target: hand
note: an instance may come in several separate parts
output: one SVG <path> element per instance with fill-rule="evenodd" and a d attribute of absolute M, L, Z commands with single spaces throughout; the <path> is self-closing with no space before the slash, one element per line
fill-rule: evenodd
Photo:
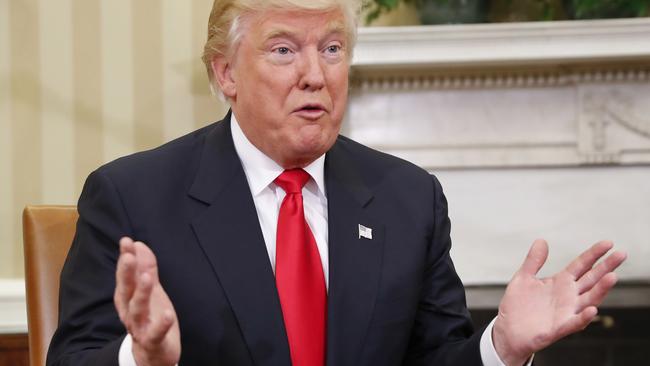
<path fill-rule="evenodd" d="M 614 271 L 625 259 L 627 254 L 621 252 L 614 252 L 597 265 L 594 264 L 614 246 L 611 242 L 602 241 L 594 245 L 575 259 L 562 271 L 549 278 L 539 279 L 535 277 L 548 258 L 548 244 L 543 240 L 535 240 L 523 264 L 513 277 L 499 306 L 499 313 L 493 326 L 493 342 L 498 355 L 508 365 L 523 365 L 532 354 L 548 346 L 561 338 L 585 328 L 597 314 L 597 307 L 617 281 Z"/>
<path fill-rule="evenodd" d="M 178 363 L 181 351 L 179 326 L 173 306 L 169 298 L 159 282 L 157 262 L 154 254 L 143 242 L 134 242 L 131 238 L 125 237 L 120 240 L 120 255 L 117 265 L 114 300 L 120 319 L 133 339 L 132 353 L 138 366 L 163 365 L 174 365 Z"/>

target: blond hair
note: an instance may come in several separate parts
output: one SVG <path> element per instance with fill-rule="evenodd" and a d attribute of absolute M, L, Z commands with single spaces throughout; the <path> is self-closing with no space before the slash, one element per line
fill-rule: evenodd
<path fill-rule="evenodd" d="M 356 37 L 356 30 L 361 7 L 361 0 L 215 0 L 209 18 L 207 40 L 205 44 L 202 59 L 205 64 L 209 77 L 211 88 L 215 88 L 214 77 L 211 66 L 212 60 L 216 57 L 232 57 L 243 34 L 242 19 L 244 15 L 277 9 L 282 10 L 325 11 L 340 9 L 345 17 L 346 36 L 349 50 L 348 54 L 351 59 Z"/>

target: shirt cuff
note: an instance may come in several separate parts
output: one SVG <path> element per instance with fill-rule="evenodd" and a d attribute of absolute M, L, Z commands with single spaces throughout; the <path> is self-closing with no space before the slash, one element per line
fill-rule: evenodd
<path fill-rule="evenodd" d="M 120 346 L 118 357 L 118 365 L 121 366 L 137 366 L 137 365 L 132 352 L 132 339 L 131 335 L 127 333 L 126 337 L 125 337 Z"/>
<path fill-rule="evenodd" d="M 499 357 L 496 351 L 492 337 L 492 332 L 494 324 L 496 317 L 495 317 L 486 328 L 481 337 L 480 344 L 480 353 L 483 365 L 486 366 L 505 366 L 505 364 Z M 534 356 L 533 354 L 526 362 L 525 366 L 531 366 Z"/>
<path fill-rule="evenodd" d="M 131 335 L 127 333 L 127 334 L 121 344 L 118 354 L 118 366 L 137 366 L 132 350 L 132 339 Z M 178 364 L 175 365 L 178 366 Z"/>

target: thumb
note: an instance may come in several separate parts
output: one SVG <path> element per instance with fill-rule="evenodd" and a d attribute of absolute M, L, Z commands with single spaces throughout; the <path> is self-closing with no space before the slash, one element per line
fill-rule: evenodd
<path fill-rule="evenodd" d="M 539 271 L 542 267 L 546 261 L 548 256 L 548 245 L 546 241 L 542 239 L 536 239 L 532 245 L 519 271 L 523 273 L 528 275 L 535 276 Z"/>

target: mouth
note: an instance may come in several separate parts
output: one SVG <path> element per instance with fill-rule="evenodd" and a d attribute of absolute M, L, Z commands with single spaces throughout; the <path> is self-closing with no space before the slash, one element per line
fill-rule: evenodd
<path fill-rule="evenodd" d="M 311 120 L 318 119 L 327 112 L 326 108 L 322 104 L 316 103 L 307 103 L 294 110 L 293 113 L 301 117 Z"/>

